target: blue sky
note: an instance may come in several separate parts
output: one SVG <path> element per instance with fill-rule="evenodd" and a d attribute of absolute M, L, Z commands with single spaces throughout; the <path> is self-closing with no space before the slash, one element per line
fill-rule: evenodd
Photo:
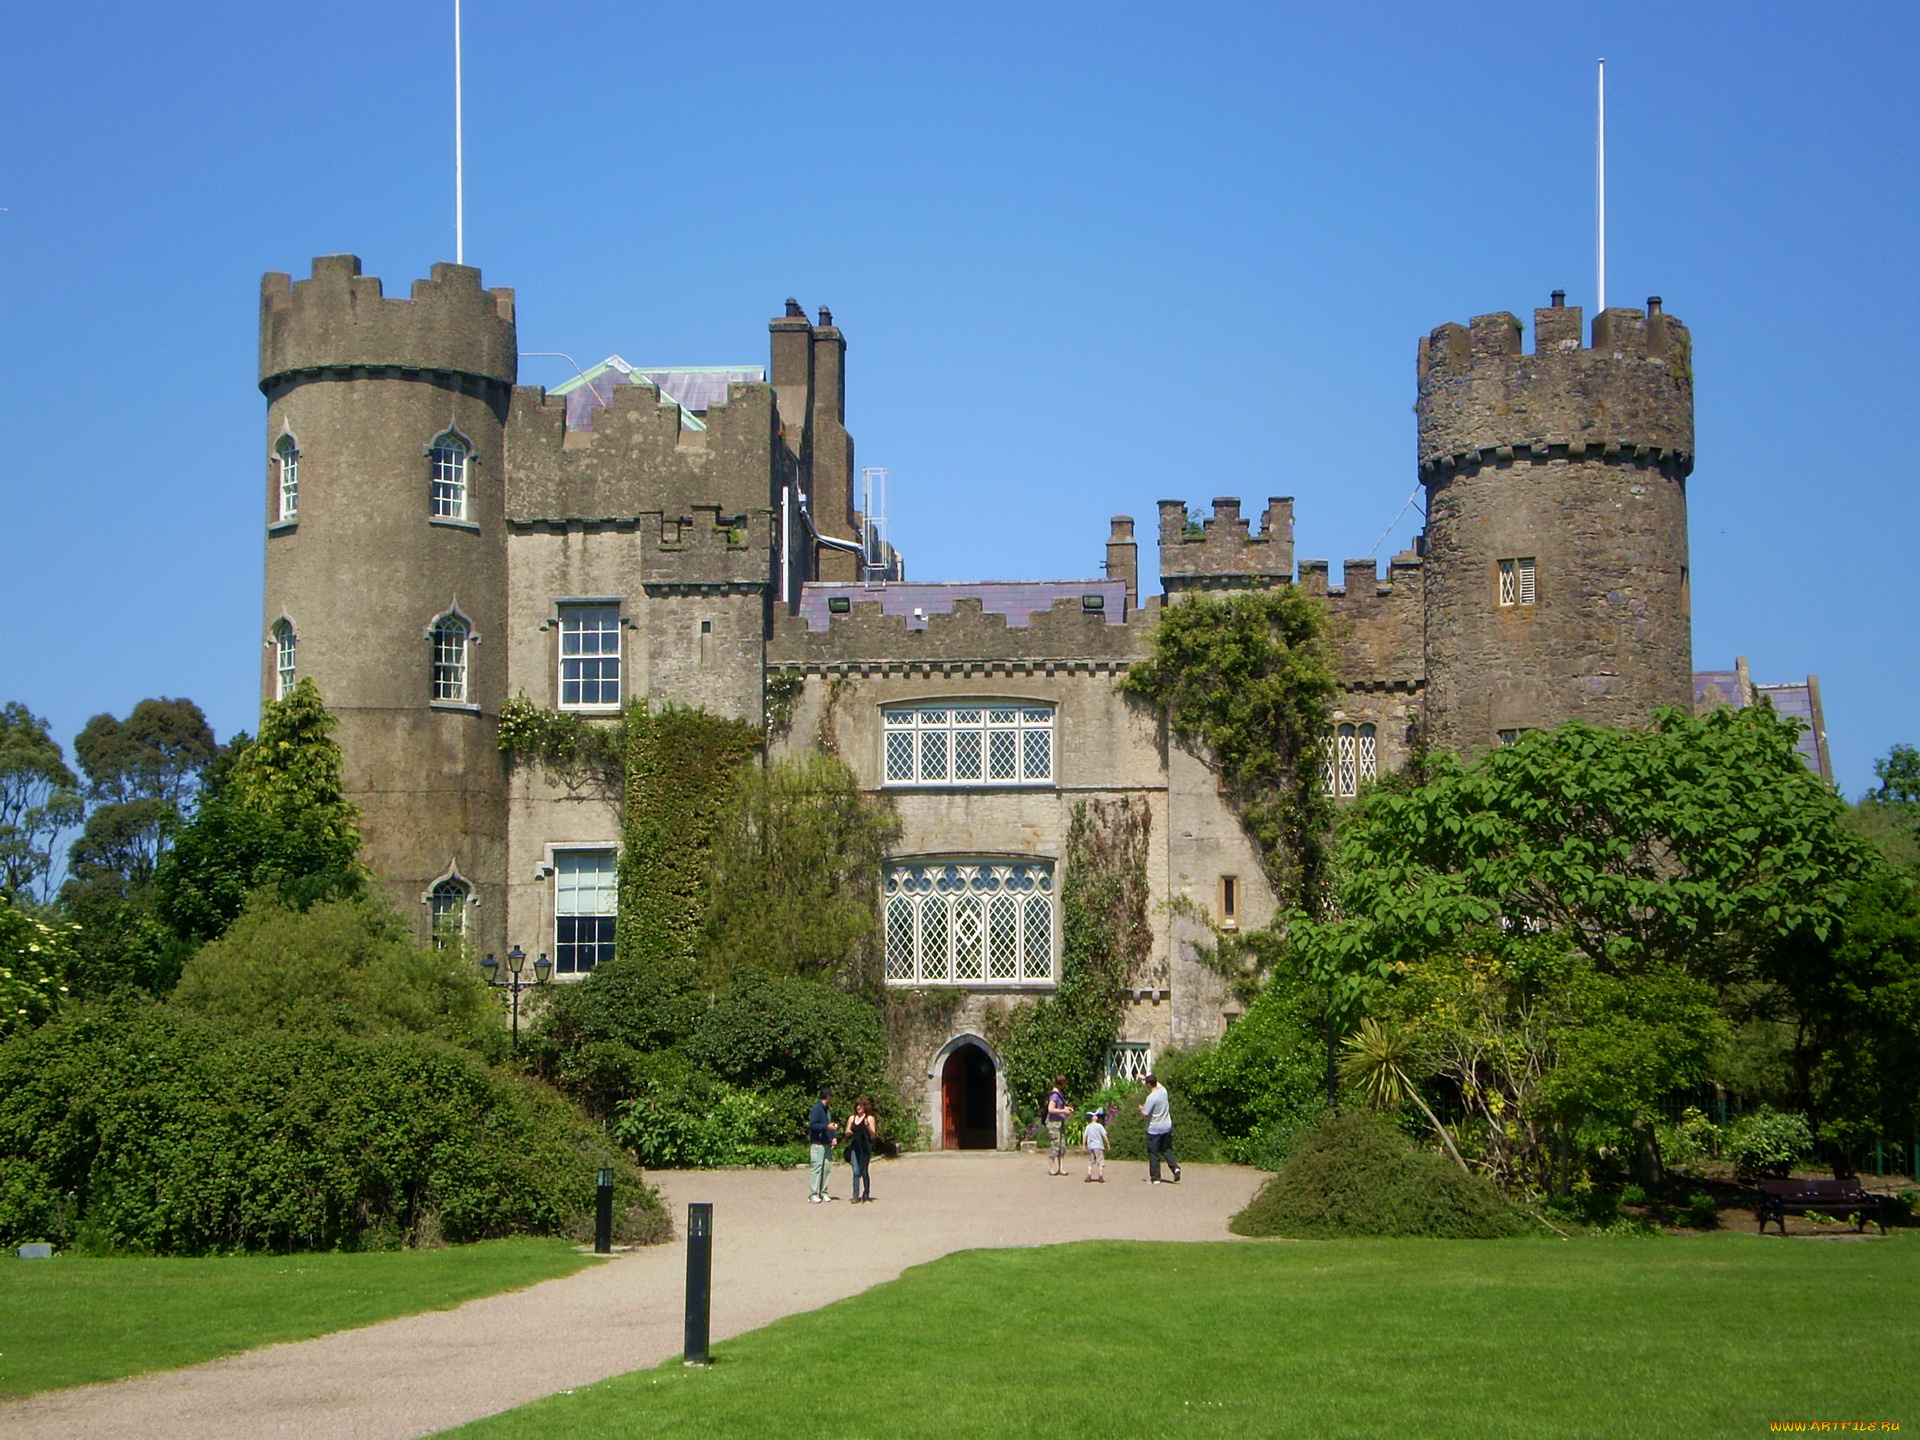
<path fill-rule="evenodd" d="M 1891 743 L 1920 741 L 1912 547 L 1920 516 L 1913 471 L 1920 7 L 1720 5 L 762 5 L 467 2 L 467 260 L 518 292 L 522 347 L 643 363 L 765 363 L 766 323 L 787 296 L 831 307 L 850 338 L 849 415 L 862 462 L 892 469 L 894 534 L 915 578 L 1049 578 L 1097 574 L 1108 515 L 1150 518 L 1160 497 L 1295 495 L 1301 557 L 1363 555 L 1412 491 L 1415 340 L 1439 322 L 1544 304 L 1552 287 L 1592 307 L 1592 61 L 1609 59 L 1609 298 L 1629 305 L 1659 293 L 1696 337 L 1698 465 L 1690 487 L 1697 667 L 1724 668 L 1743 652 L 1763 681 L 1821 675 L 1838 778 L 1855 795 Z M 8 6 L 0 26 L 0 698 L 24 700 L 67 738 L 92 714 L 159 693 L 199 699 L 223 735 L 256 719 L 264 405 L 255 388 L 257 277 L 350 249 L 396 293 L 453 251 L 450 3 Z M 564 361 L 526 361 L 522 379 L 558 384 Z M 1409 543 L 1418 511 L 1403 517 L 1381 554 Z"/>

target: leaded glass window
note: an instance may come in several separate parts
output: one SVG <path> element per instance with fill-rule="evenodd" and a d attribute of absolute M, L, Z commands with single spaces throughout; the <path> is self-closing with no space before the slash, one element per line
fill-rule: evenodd
<path fill-rule="evenodd" d="M 470 628 L 464 618 L 450 613 L 436 621 L 431 633 L 433 652 L 432 698 L 438 703 L 469 704 L 469 684 L 468 680 Z"/>
<path fill-rule="evenodd" d="M 1323 752 L 1322 779 L 1324 791 L 1336 798 L 1350 798 L 1356 795 L 1362 785 L 1377 777 L 1377 731 L 1372 723 L 1360 724 L 1340 724 L 1329 738 Z"/>
<path fill-rule="evenodd" d="M 272 626 L 272 634 L 276 655 L 275 700 L 284 700 L 290 695 L 296 684 L 297 639 L 291 622 L 283 617 Z"/>
<path fill-rule="evenodd" d="M 1499 575 L 1498 603 L 1501 607 L 1530 606 L 1536 602 L 1536 560 L 1532 557 L 1520 557 L 1498 561 Z"/>
<path fill-rule="evenodd" d="M 297 520 L 298 504 L 298 451 L 292 436 L 282 436 L 275 449 L 278 473 L 277 502 L 277 520 L 282 523 Z"/>
<path fill-rule="evenodd" d="M 1122 1042 L 1111 1047 L 1108 1057 L 1107 1076 L 1109 1082 L 1120 1081 L 1131 1083 L 1141 1082 L 1152 1070 L 1152 1052 L 1150 1044 L 1143 1042 Z"/>
<path fill-rule="evenodd" d="M 435 885 L 429 895 L 431 939 L 435 948 L 457 947 L 464 940 L 466 925 L 466 909 L 469 898 L 469 889 L 462 881 L 450 878 Z"/>
<path fill-rule="evenodd" d="M 889 707 L 883 711 L 882 769 L 888 786 L 1043 785 L 1054 783 L 1054 711 L 1052 706 L 972 704 Z"/>
<path fill-rule="evenodd" d="M 430 514 L 434 519 L 467 520 L 467 493 L 468 471 L 471 451 L 466 441 L 452 431 L 435 439 L 429 449 L 431 479 L 430 492 Z"/>
<path fill-rule="evenodd" d="M 885 975 L 893 985 L 954 984 L 981 986 L 1051 986 L 1055 977 L 1055 895 L 1052 866 L 1045 862 L 967 861 L 903 864 L 890 867 L 884 881 Z"/>
<path fill-rule="evenodd" d="M 613 958 L 617 915 L 617 877 L 615 852 L 609 849 L 555 851 L 555 972 L 564 975 L 585 973 Z"/>
<path fill-rule="evenodd" d="M 560 702 L 563 709 L 618 709 L 621 703 L 621 619 L 618 605 L 568 605 L 560 610 Z"/>

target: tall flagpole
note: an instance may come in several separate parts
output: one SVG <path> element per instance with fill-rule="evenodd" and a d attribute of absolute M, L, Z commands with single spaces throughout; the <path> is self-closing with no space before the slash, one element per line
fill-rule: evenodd
<path fill-rule="evenodd" d="M 1606 213 L 1605 144 L 1605 61 L 1602 57 L 1598 62 L 1598 111 L 1596 165 L 1596 258 L 1597 279 L 1596 312 L 1606 309 Z"/>
<path fill-rule="evenodd" d="M 456 263 L 464 265 L 464 202 L 462 73 L 461 48 L 461 0 L 454 0 L 455 117 L 456 183 Z"/>

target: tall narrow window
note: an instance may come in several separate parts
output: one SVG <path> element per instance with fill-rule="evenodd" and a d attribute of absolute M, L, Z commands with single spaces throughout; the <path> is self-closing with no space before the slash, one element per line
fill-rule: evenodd
<path fill-rule="evenodd" d="M 1356 795 L 1362 785 L 1376 778 L 1378 770 L 1377 733 L 1375 724 L 1340 724 L 1327 740 L 1323 755 L 1322 782 L 1327 793 L 1336 798 L 1350 798 Z"/>
<path fill-rule="evenodd" d="M 555 972 L 563 975 L 582 974 L 613 958 L 617 915 L 617 869 L 615 852 L 609 849 L 555 851 Z"/>
<path fill-rule="evenodd" d="M 272 635 L 276 656 L 275 700 L 284 700 L 290 695 L 296 683 L 297 642 L 293 624 L 283 617 L 272 626 Z"/>
<path fill-rule="evenodd" d="M 564 606 L 560 613 L 560 703 L 562 709 L 617 710 L 621 703 L 621 620 L 618 606 Z"/>
<path fill-rule="evenodd" d="M 1219 879 L 1219 924 L 1222 929 L 1234 929 L 1238 927 L 1239 909 L 1239 877 L 1232 875 L 1222 875 Z"/>
<path fill-rule="evenodd" d="M 466 910 L 470 892 L 463 882 L 450 878 L 435 885 L 429 895 L 432 946 L 440 949 L 456 947 L 464 941 L 466 926 Z"/>
<path fill-rule="evenodd" d="M 1499 560 L 1498 602 L 1501 607 L 1530 606 L 1536 602 L 1536 563 L 1533 556 Z"/>
<path fill-rule="evenodd" d="M 277 521 L 281 523 L 295 521 L 298 511 L 298 466 L 299 452 L 291 435 L 283 435 L 276 446 L 276 458 L 278 474 L 277 499 Z"/>
<path fill-rule="evenodd" d="M 433 655 L 432 695 L 433 701 L 462 705 L 470 703 L 469 669 L 470 625 L 458 614 L 447 614 L 436 621 L 430 633 Z"/>
<path fill-rule="evenodd" d="M 435 518 L 465 521 L 468 517 L 467 496 L 468 469 L 471 453 L 467 442 L 455 433 L 448 432 L 435 440 L 429 449 L 431 477 L 430 500 L 430 515 Z"/>

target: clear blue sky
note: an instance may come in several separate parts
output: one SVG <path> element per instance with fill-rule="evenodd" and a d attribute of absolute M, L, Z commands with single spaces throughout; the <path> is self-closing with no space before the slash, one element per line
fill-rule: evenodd
<path fill-rule="evenodd" d="M 1723 669 L 1744 652 L 1763 681 L 1821 674 L 1836 765 L 1850 795 L 1891 743 L 1920 741 L 1915 629 L 1916 159 L 1920 6 L 1711 5 L 617 4 L 467 3 L 467 260 L 518 291 L 522 346 L 645 363 L 765 363 L 766 321 L 789 295 L 831 307 L 850 337 L 850 416 L 862 462 L 892 468 L 894 533 L 915 578 L 1049 578 L 1097 574 L 1109 514 L 1151 519 L 1159 497 L 1296 495 L 1301 557 L 1365 554 L 1414 487 L 1412 410 L 1415 339 L 1439 322 L 1544 304 L 1552 287 L 1592 306 L 1592 61 L 1609 59 L 1610 299 L 1660 294 L 1696 336 L 1699 464 L 1691 483 L 1696 666 Z M 255 723 L 259 648 L 264 404 L 255 387 L 257 277 L 350 249 L 396 293 L 453 251 L 450 0 L 328 4 L 10 5 L 0 27 L 0 685 L 70 736 L 89 715 L 159 693 L 199 699 L 223 734 Z M 559 383 L 564 362 L 527 361 L 522 379 Z M 1381 553 L 1410 542 L 1410 512 Z"/>

